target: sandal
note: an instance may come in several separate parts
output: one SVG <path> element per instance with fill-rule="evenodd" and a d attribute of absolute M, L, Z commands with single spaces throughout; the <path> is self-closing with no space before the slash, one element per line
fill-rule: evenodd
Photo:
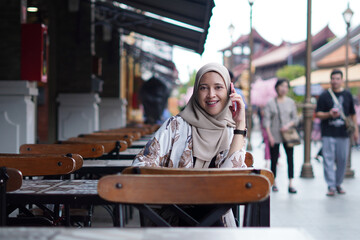
<path fill-rule="evenodd" d="M 335 196 L 335 190 L 330 188 L 329 188 L 327 193 L 326 196 Z"/>
<path fill-rule="evenodd" d="M 293 187 L 289 187 L 288 190 L 288 192 L 292 194 L 296 194 L 297 192 L 297 190 Z"/>
<path fill-rule="evenodd" d="M 346 192 L 339 186 L 337 186 L 336 189 L 337 193 L 340 194 L 345 194 Z"/>

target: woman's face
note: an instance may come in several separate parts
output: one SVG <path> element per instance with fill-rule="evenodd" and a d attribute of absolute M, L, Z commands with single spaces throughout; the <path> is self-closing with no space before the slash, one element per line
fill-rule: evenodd
<path fill-rule="evenodd" d="M 226 105 L 228 100 L 228 92 L 224 81 L 220 74 L 216 72 L 206 72 L 202 77 L 199 84 L 197 96 L 199 104 L 208 114 L 214 116 L 220 113 Z"/>
<path fill-rule="evenodd" d="M 277 92 L 278 96 L 283 96 L 287 95 L 287 94 L 289 90 L 288 83 L 286 82 L 284 82 L 277 87 Z"/>

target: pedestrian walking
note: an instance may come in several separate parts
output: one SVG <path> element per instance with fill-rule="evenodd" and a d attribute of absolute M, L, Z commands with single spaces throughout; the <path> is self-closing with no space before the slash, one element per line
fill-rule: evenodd
<path fill-rule="evenodd" d="M 277 96 L 269 101 L 266 105 L 264 111 L 264 124 L 268 137 L 270 146 L 271 164 L 271 169 L 274 174 L 276 180 L 277 166 L 279 156 L 279 152 L 280 144 L 282 143 L 287 157 L 288 169 L 288 175 L 289 181 L 288 192 L 293 194 L 298 192 L 293 185 L 292 181 L 294 177 L 294 158 L 293 154 L 294 148 L 292 145 L 288 145 L 283 139 L 281 132 L 286 131 L 292 127 L 296 126 L 298 122 L 297 113 L 295 102 L 290 98 L 286 96 L 289 90 L 289 81 L 286 79 L 278 79 L 275 85 L 275 89 L 277 93 Z M 275 192 L 279 191 L 275 180 L 272 190 Z"/>
<path fill-rule="evenodd" d="M 350 92 L 344 89 L 343 86 L 344 81 L 342 71 L 335 69 L 331 72 L 330 79 L 330 83 L 331 87 L 320 95 L 317 105 L 316 112 L 316 116 L 321 119 L 321 129 L 323 149 L 322 151 L 323 157 L 324 174 L 325 180 L 328 186 L 327 196 L 334 196 L 336 191 L 340 194 L 345 194 L 345 192 L 341 186 L 345 175 L 347 158 L 349 153 L 350 136 L 346 129 L 345 120 L 341 115 L 350 116 L 356 124 L 356 117 L 353 98 Z M 357 123 L 355 126 L 355 131 L 353 135 L 355 142 L 359 136 Z"/>

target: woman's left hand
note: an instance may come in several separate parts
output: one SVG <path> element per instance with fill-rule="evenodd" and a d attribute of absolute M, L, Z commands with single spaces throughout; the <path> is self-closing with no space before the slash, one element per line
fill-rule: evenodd
<path fill-rule="evenodd" d="M 233 104 L 229 107 L 232 114 L 233 120 L 235 121 L 237 129 L 244 129 L 246 126 L 246 120 L 245 105 L 244 101 L 240 95 L 236 93 L 233 83 L 231 83 L 231 92 L 229 96 L 232 103 Z"/>

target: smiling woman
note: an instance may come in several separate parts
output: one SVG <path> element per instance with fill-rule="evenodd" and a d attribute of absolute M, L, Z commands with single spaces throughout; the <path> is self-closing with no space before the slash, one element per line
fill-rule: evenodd
<path fill-rule="evenodd" d="M 179 115 L 172 117 L 161 126 L 144 148 L 136 157 L 133 166 L 145 166 L 154 167 L 158 166 L 176 168 L 245 168 L 245 138 L 246 134 L 245 123 L 245 106 L 241 96 L 237 94 L 231 82 L 228 69 L 222 65 L 215 63 L 209 63 L 200 68 L 197 73 L 192 96 L 185 108 Z M 230 211 L 217 223 L 223 226 L 235 226 L 234 216 Z"/>
<path fill-rule="evenodd" d="M 201 79 L 199 86 L 198 94 L 197 99 L 201 107 L 209 114 L 213 116 L 218 115 L 225 106 L 228 101 L 228 92 L 224 81 L 220 74 L 216 72 L 206 72 Z"/>

